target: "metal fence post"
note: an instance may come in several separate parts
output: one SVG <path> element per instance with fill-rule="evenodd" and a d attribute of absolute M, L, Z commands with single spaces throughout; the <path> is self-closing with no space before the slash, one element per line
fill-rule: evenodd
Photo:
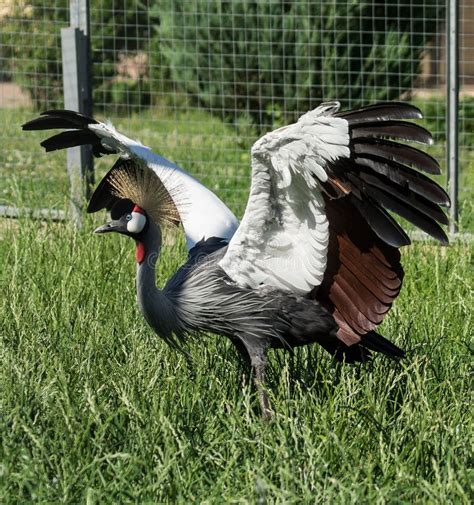
<path fill-rule="evenodd" d="M 449 231 L 455 234 L 458 230 L 458 210 L 459 158 L 459 4 L 458 0 L 448 0 L 447 17 L 447 35 L 446 39 L 447 69 L 446 81 L 447 87 L 447 119 L 446 123 L 447 133 L 447 158 L 448 180 L 448 190 L 451 201 Z"/>
<path fill-rule="evenodd" d="M 92 112 L 91 59 L 90 43 L 89 0 L 70 0 L 70 27 L 61 29 L 64 101 L 65 108 L 91 116 Z M 71 215 L 76 226 L 80 226 L 82 221 L 82 212 L 84 201 L 89 195 L 90 188 L 93 181 L 93 160 L 91 148 L 87 145 L 68 149 L 67 154 L 67 167 L 70 185 L 71 207 Z"/>

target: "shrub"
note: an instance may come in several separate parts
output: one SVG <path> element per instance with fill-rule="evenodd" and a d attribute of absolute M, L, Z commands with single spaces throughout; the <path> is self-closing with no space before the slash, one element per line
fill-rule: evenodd
<path fill-rule="evenodd" d="M 93 56 L 93 87 L 95 108 L 102 108 L 111 104 L 119 108 L 124 108 L 128 110 L 139 108 L 150 104 L 152 90 L 150 68 L 154 68 L 147 59 L 156 51 L 156 42 L 150 39 L 150 23 L 159 22 L 149 15 L 148 7 L 140 0 L 92 0 L 91 5 L 91 24 Z"/>
<path fill-rule="evenodd" d="M 275 126 L 293 119 L 294 115 L 313 107 L 323 99 L 338 99 L 353 106 L 369 101 L 394 99 L 411 89 L 418 74 L 420 54 L 427 41 L 427 32 L 433 31 L 433 22 L 441 13 L 435 0 L 412 0 L 412 9 L 380 0 L 369 2 L 295 2 L 270 0 L 263 2 L 240 0 L 229 2 L 218 0 L 191 0 L 179 2 L 170 1 L 156 1 L 155 9 L 160 12 L 161 24 L 158 28 L 164 53 L 168 61 L 172 78 L 182 90 L 194 97 L 195 101 L 217 114 L 235 119 L 243 113 L 249 114 L 257 125 L 271 124 Z"/>

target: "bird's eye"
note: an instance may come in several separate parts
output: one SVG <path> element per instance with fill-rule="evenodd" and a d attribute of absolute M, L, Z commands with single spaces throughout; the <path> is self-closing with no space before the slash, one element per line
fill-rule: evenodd
<path fill-rule="evenodd" d="M 127 231 L 130 233 L 138 234 L 144 229 L 146 222 L 146 217 L 142 214 L 137 212 L 133 212 L 126 216 L 127 224 Z"/>

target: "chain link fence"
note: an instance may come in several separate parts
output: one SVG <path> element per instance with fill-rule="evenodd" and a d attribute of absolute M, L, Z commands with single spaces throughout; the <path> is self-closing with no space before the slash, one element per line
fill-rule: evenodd
<path fill-rule="evenodd" d="M 90 26 L 94 114 L 102 119 L 109 119 L 122 131 L 183 166 L 220 195 L 238 215 L 244 211 L 249 183 L 249 148 L 261 132 L 286 124 L 322 101 L 339 99 L 344 107 L 355 107 L 379 100 L 408 100 L 421 108 L 425 114 L 424 125 L 434 133 L 435 143 L 430 152 L 445 166 L 446 140 L 446 5 L 444 0 L 364 1 L 244 1 L 188 0 L 181 2 L 161 0 L 90 0 Z M 2 116 L 0 162 L 0 205 L 66 208 L 69 195 L 64 153 L 43 154 L 37 143 L 44 135 L 22 134 L 19 125 L 38 111 L 63 106 L 60 29 L 70 24 L 69 0 L 0 0 L 0 109 Z M 473 231 L 472 210 L 467 212 L 472 191 L 474 160 L 473 144 L 474 136 L 474 5 L 471 0 L 460 1 L 460 50 L 459 155 L 462 220 L 460 229 Z M 98 178 L 112 164 L 112 159 L 101 159 L 95 164 Z"/>

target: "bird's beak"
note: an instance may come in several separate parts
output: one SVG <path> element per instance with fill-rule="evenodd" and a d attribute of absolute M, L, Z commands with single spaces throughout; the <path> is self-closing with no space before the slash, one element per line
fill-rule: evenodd
<path fill-rule="evenodd" d="M 111 232 L 121 232 L 122 230 L 122 223 L 119 221 L 111 221 L 94 230 L 94 233 L 99 234 L 101 234 Z"/>

